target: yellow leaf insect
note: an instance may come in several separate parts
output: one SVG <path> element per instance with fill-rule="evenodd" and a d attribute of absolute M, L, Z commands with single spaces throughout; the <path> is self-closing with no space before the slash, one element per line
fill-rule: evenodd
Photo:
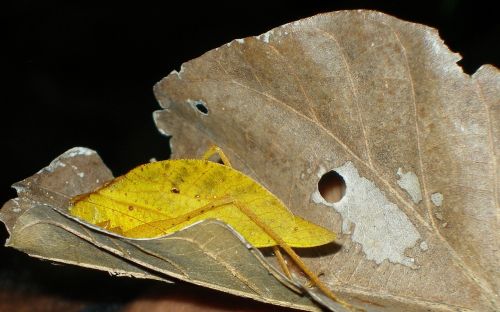
<path fill-rule="evenodd" d="M 314 247 L 332 242 L 336 238 L 334 233 L 292 214 L 276 196 L 251 178 L 232 168 L 230 162 L 219 147 L 213 146 L 205 154 L 202 159 L 183 159 L 159 161 L 141 165 L 92 192 L 73 198 L 69 213 L 86 221 L 126 237 L 135 238 L 153 238 L 173 233 L 197 222 L 208 219 L 218 219 L 230 225 L 255 247 L 273 247 L 281 266 L 287 275 L 291 277 L 278 246 L 282 248 L 319 289 L 333 300 L 350 309 L 353 307 L 337 297 L 306 265 L 291 247 Z M 220 156 L 224 165 L 207 160 L 216 153 Z"/>

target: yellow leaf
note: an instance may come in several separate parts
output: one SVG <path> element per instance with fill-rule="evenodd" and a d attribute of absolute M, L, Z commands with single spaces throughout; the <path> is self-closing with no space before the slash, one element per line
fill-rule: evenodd
<path fill-rule="evenodd" d="M 207 219 L 218 219 L 230 225 L 255 247 L 266 247 L 279 244 L 272 238 L 234 202 L 237 202 L 249 209 L 290 247 L 314 247 L 332 242 L 335 238 L 335 233 L 311 223 L 292 214 L 277 197 L 251 178 L 230 167 L 209 161 L 192 159 L 193 160 L 166 160 L 142 165 L 119 177 L 94 192 L 76 197 L 70 210 L 73 215 L 127 237 L 140 238 L 149 238 L 161 236 L 175 232 L 197 222 Z"/>

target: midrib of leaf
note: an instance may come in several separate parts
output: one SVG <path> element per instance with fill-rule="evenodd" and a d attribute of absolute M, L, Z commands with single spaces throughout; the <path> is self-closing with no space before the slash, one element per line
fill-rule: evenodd
<path fill-rule="evenodd" d="M 312 118 L 315 122 L 319 123 L 316 113 L 314 109 L 314 106 L 311 100 L 307 95 L 305 91 L 302 83 L 301 80 L 295 72 L 290 64 L 289 60 L 281 53 L 280 53 L 278 49 L 272 45 L 273 44 L 268 43 L 269 48 L 277 55 L 283 59 L 289 71 L 293 76 L 297 82 L 298 85 L 302 94 L 305 99 L 305 101 L 308 105 L 308 108 L 310 112 Z M 255 76 L 257 77 L 256 73 Z"/>
<path fill-rule="evenodd" d="M 451 246 L 438 229 L 433 217 L 431 208 L 430 199 L 428 195 L 424 170 L 420 140 L 420 130 L 418 126 L 418 117 L 415 90 L 411 71 L 409 65 L 406 49 L 402 43 L 395 29 L 391 25 L 381 22 L 377 22 L 389 28 L 396 38 L 403 54 L 407 73 L 411 85 L 412 99 L 414 110 L 415 124 L 418 156 L 419 160 L 420 173 L 421 173 L 424 202 L 426 206 L 431 223 L 434 230 L 433 232 L 450 253 L 455 264 L 462 268 L 468 277 L 476 283 L 484 292 L 488 294 L 490 298 L 494 298 L 497 295 L 488 286 L 488 282 L 476 274 L 464 261 L 452 246 Z M 372 19 L 369 19 L 370 21 L 378 23 Z M 489 117 L 488 110 L 486 110 L 488 117 L 489 122 Z M 494 306 L 494 303 L 491 299 L 491 302 Z M 489 123 L 489 129 L 491 124 Z"/>
<path fill-rule="evenodd" d="M 65 226 L 59 222 L 42 220 L 35 220 L 19 229 L 19 233 L 29 228 L 38 224 L 46 224 L 58 227 L 69 233 L 74 235 L 79 238 L 88 241 L 92 244 L 109 252 L 113 254 L 116 254 L 121 257 L 128 255 L 120 246 L 115 243 L 113 238 L 110 238 L 110 240 L 116 249 L 114 249 L 109 246 L 101 244 L 95 239 L 93 234 L 82 224 L 78 224 L 80 229 L 86 234 L 86 236 L 70 227 Z M 148 254 L 168 263 L 176 268 L 183 274 L 185 278 L 188 278 L 188 275 L 185 270 L 180 267 L 176 264 L 169 260 L 154 253 L 148 251 L 141 247 L 134 244 L 130 244 L 142 251 Z"/>
<path fill-rule="evenodd" d="M 112 238 L 109 239 L 114 244 L 116 249 L 100 243 L 94 238 L 92 233 L 82 224 L 78 224 L 80 228 L 87 235 L 83 235 L 71 227 L 66 226 L 60 222 L 43 220 L 38 219 L 24 225 L 17 231 L 20 233 L 33 227 L 40 224 L 45 224 L 54 226 L 60 228 L 69 233 L 81 239 L 88 241 L 94 245 L 118 256 L 123 257 L 127 256 L 127 253 L 123 251 L 121 247 L 116 244 Z M 206 255 L 218 263 L 233 276 L 239 280 L 255 293 L 258 297 L 267 298 L 265 294 L 260 290 L 258 286 L 253 283 L 240 274 L 236 268 L 217 255 L 204 247 L 208 240 L 205 244 L 201 244 L 192 239 L 181 237 L 167 237 L 163 239 L 172 241 L 175 240 L 184 241 L 194 245 Z M 128 241 L 127 243 L 133 246 L 143 252 L 149 255 L 164 261 L 178 269 L 182 274 L 182 275 L 172 272 L 168 272 L 173 276 L 182 279 L 192 281 L 186 271 L 170 260 L 164 257 L 146 249 L 139 245 Z M 149 264 L 134 259 L 135 262 L 146 268 L 153 269 Z M 79 262 L 77 265 L 81 265 Z"/>
<path fill-rule="evenodd" d="M 244 284 L 249 287 L 252 291 L 258 295 L 258 296 L 265 297 L 264 293 L 260 290 L 258 286 L 253 283 L 242 275 L 239 272 L 236 268 L 222 258 L 216 254 L 212 252 L 208 249 L 204 246 L 210 242 L 210 240 L 202 244 L 192 239 L 187 238 L 183 237 L 171 237 L 167 240 L 180 240 L 188 242 L 196 246 L 200 250 L 207 256 L 211 258 L 215 261 L 220 264 L 230 273 Z M 215 240 L 215 237 L 211 238 Z"/>
<path fill-rule="evenodd" d="M 432 215 L 432 211 L 430 201 L 428 194 L 427 185 L 424 171 L 424 167 L 422 157 L 422 152 L 420 138 L 420 130 L 418 124 L 418 111 L 417 107 L 415 89 L 407 55 L 406 49 L 402 43 L 396 31 L 389 25 L 385 23 L 376 21 L 372 19 L 368 19 L 372 22 L 381 25 L 383 25 L 391 31 L 394 35 L 399 46 L 404 59 L 404 63 L 408 77 L 407 78 L 409 81 L 411 88 L 411 93 L 412 105 L 414 109 L 413 113 L 415 126 L 416 136 L 417 149 L 419 165 L 420 177 L 421 175 L 423 193 L 424 203 L 431 223 L 432 229 L 440 235 Z"/>
<path fill-rule="evenodd" d="M 490 157 L 493 161 L 493 172 L 494 188 L 493 192 L 494 194 L 495 202 L 497 213 L 497 221 L 500 214 L 500 194 L 498 194 L 498 177 L 497 172 L 498 172 L 495 154 L 494 151 L 494 144 L 492 124 L 490 113 L 490 110 L 485 99 L 481 86 L 476 79 L 473 79 L 475 85 L 477 89 L 478 96 L 483 104 L 486 112 L 487 121 L 488 125 L 488 142 L 490 147 L 489 149 L 490 153 Z"/>
<path fill-rule="evenodd" d="M 349 82 L 354 99 L 353 99 L 359 119 L 363 136 L 366 154 L 368 159 L 368 166 L 373 169 L 373 164 L 372 160 L 366 132 L 366 128 L 363 119 L 362 113 L 360 107 L 359 108 L 358 89 L 354 82 L 353 76 L 350 65 L 345 54 L 344 50 L 338 41 L 335 35 L 317 27 L 313 28 L 331 40 L 337 47 L 339 51 L 347 73 L 347 77 Z"/>
<path fill-rule="evenodd" d="M 333 133 L 322 125 L 314 122 L 311 118 L 303 114 L 280 100 L 275 98 L 268 94 L 252 88 L 248 86 L 231 79 L 230 82 L 231 83 L 251 91 L 269 99 L 270 100 L 277 103 L 296 114 L 298 116 L 306 120 L 322 130 L 326 133 L 333 139 L 350 155 L 358 162 L 364 166 L 370 171 L 374 174 L 374 169 L 357 155 Z M 379 176 L 380 177 L 375 177 L 378 179 L 388 188 L 399 201 L 405 205 L 407 210 L 409 214 L 412 214 L 413 208 L 411 204 L 397 193 L 394 188 L 390 185 L 388 181 L 383 178 Z M 427 228 L 430 232 L 432 229 L 422 217 L 418 214 L 414 215 L 423 227 Z"/>
<path fill-rule="evenodd" d="M 29 229 L 34 226 L 41 224 L 45 224 L 54 226 L 59 228 L 79 238 L 87 241 L 99 248 L 103 248 L 93 240 L 91 234 L 87 239 L 78 232 L 72 229 L 71 227 L 67 227 L 56 221 L 52 221 L 42 220 L 38 219 L 31 222 L 16 230 L 18 234 Z M 64 258 L 52 258 L 44 256 L 40 256 L 36 254 L 28 253 L 30 256 L 42 259 L 51 261 L 62 262 L 78 266 L 83 267 L 116 273 L 120 273 L 126 275 L 130 275 L 130 272 L 108 267 L 95 265 L 90 265 L 86 263 L 71 261 Z M 141 275 L 143 278 L 159 280 L 160 281 L 172 283 L 171 281 L 158 277 L 154 275 Z M 79 226 L 89 235 L 89 231 L 82 225 Z M 116 254 L 116 251 L 105 250 L 108 252 Z M 42 204 L 42 206 L 46 206 L 46 208 L 51 209 L 51 207 Z M 32 202 L 35 204 L 37 202 Z"/>

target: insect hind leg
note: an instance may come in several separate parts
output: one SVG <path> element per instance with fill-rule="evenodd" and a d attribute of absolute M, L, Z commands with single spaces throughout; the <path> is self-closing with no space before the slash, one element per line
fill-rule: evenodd
<path fill-rule="evenodd" d="M 191 211 L 182 215 L 173 218 L 167 219 L 158 220 L 150 222 L 145 221 L 141 224 L 130 229 L 124 232 L 124 236 L 129 237 L 139 238 L 143 236 L 145 232 L 149 234 L 149 236 L 155 237 L 169 234 L 174 232 L 169 230 L 182 223 L 190 220 L 204 213 L 209 211 L 231 203 L 234 200 L 226 196 L 223 196 L 217 199 L 216 199 L 209 203 Z"/>
<path fill-rule="evenodd" d="M 363 310 L 357 309 L 352 305 L 341 299 L 328 288 L 306 265 L 303 261 L 287 243 L 268 225 L 249 208 L 243 203 L 235 199 L 232 203 L 242 212 L 248 217 L 268 235 L 287 253 L 295 264 L 306 274 L 313 284 L 317 286 L 325 295 L 345 308 L 350 311 L 365 311 Z"/>
<path fill-rule="evenodd" d="M 292 279 L 292 276 L 285 259 L 284 258 L 280 250 L 278 245 L 272 247 L 275 255 L 282 270 L 287 277 L 287 278 Z"/>

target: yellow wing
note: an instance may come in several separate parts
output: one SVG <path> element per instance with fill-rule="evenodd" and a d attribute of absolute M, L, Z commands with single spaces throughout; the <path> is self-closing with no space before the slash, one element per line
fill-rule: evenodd
<path fill-rule="evenodd" d="M 141 238 L 157 237 L 175 232 L 201 220 L 218 219 L 230 225 L 255 247 L 265 247 L 278 245 L 264 231 L 226 198 L 236 199 L 250 209 L 291 247 L 314 247 L 332 242 L 335 238 L 335 233 L 293 215 L 276 196 L 246 175 L 230 167 L 204 160 L 167 160 L 142 165 L 91 193 L 74 197 L 70 213 L 93 224 L 104 225 L 108 229 L 128 237 Z"/>

